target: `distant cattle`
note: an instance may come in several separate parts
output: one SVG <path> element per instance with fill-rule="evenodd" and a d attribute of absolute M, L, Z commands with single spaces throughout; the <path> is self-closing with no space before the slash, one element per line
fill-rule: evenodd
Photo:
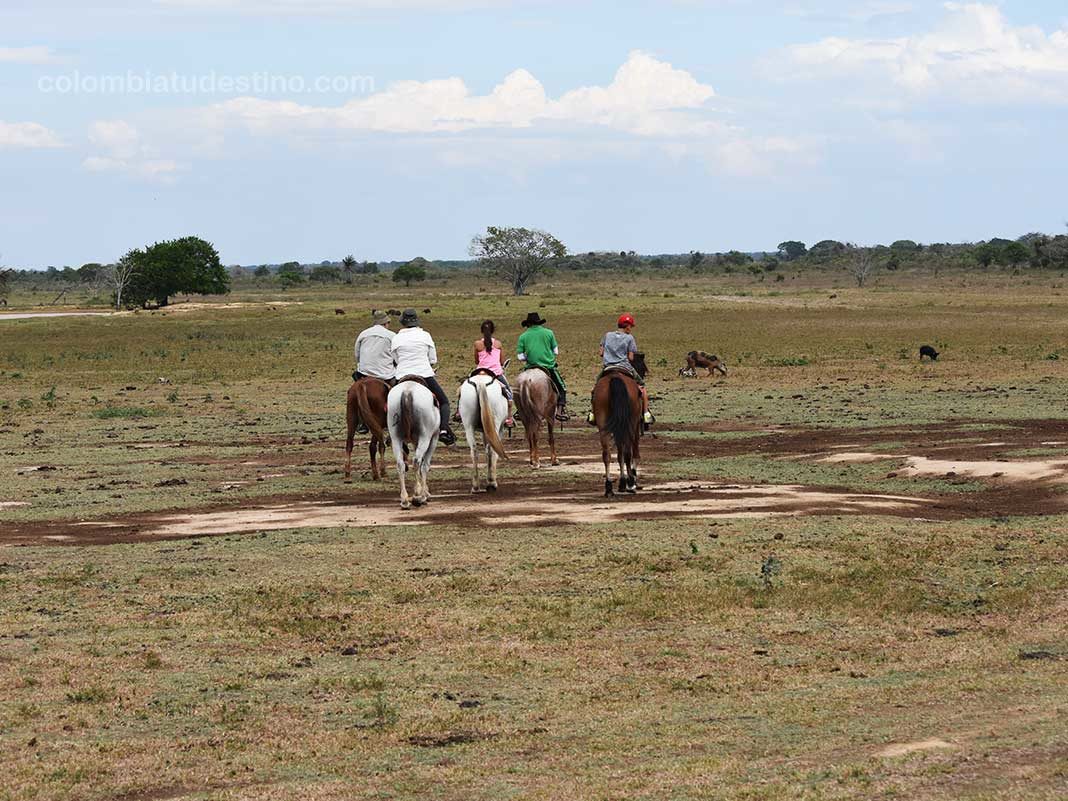
<path fill-rule="evenodd" d="M 402 312 L 398 310 L 394 309 L 389 309 L 386 313 L 392 317 L 397 317 L 401 316 Z"/>
<path fill-rule="evenodd" d="M 334 309 L 335 315 L 345 315 L 345 311 L 342 309 L 338 308 Z"/>
<path fill-rule="evenodd" d="M 692 351 L 687 354 L 687 365 L 679 370 L 679 375 L 687 377 L 697 377 L 697 369 L 705 369 L 709 377 L 718 371 L 722 376 L 727 376 L 727 369 L 725 363 L 715 355 L 711 355 L 702 351 Z"/>
<path fill-rule="evenodd" d="M 926 357 L 935 362 L 941 354 L 929 345 L 922 345 L 919 350 L 919 354 L 921 362 Z"/>

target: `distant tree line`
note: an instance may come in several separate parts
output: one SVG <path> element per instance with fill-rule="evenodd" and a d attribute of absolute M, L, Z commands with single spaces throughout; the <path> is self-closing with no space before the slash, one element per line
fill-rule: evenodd
<path fill-rule="evenodd" d="M 828 239 L 810 245 L 798 240 L 783 240 L 775 251 L 745 252 L 736 250 L 714 253 L 639 254 L 634 251 L 593 251 L 571 254 L 552 234 L 534 229 L 488 227 L 485 233 L 473 238 L 469 249 L 472 260 L 427 260 L 421 257 L 402 262 L 358 261 L 353 255 L 312 265 L 299 262 L 223 267 L 213 245 L 193 236 L 132 250 L 114 264 L 87 263 L 78 268 L 49 266 L 45 271 L 0 269 L 0 299 L 16 284 L 29 284 L 32 290 L 83 286 L 96 295 L 107 290 L 116 306 L 165 305 L 176 294 L 218 294 L 228 292 L 232 281 L 270 282 L 284 289 L 304 284 L 352 284 L 356 276 L 374 276 L 383 272 L 406 286 L 458 270 L 478 269 L 509 284 L 515 294 L 522 295 L 539 276 L 552 272 L 625 274 L 642 272 L 723 273 L 747 272 L 757 277 L 775 273 L 780 281 L 786 271 L 845 270 L 862 286 L 878 271 L 927 269 L 936 274 L 944 270 L 1068 270 L 1068 235 L 1029 233 L 1015 239 L 994 238 L 978 243 L 921 243 L 902 239 L 887 245 L 864 246 Z"/>

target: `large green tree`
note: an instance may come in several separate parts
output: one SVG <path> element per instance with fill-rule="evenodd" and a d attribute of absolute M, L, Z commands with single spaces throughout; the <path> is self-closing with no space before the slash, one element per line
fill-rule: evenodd
<path fill-rule="evenodd" d="M 410 287 L 412 281 L 420 282 L 426 279 L 428 262 L 423 257 L 417 257 L 409 262 L 394 269 L 392 279 L 395 283 L 404 282 L 406 287 Z"/>
<path fill-rule="evenodd" d="M 779 257 L 786 261 L 791 261 L 804 257 L 808 251 L 804 242 L 791 240 L 779 243 L 778 248 Z"/>
<path fill-rule="evenodd" d="M 230 287 L 230 278 L 213 245 L 197 237 L 184 238 L 156 243 L 142 250 L 132 251 L 127 255 L 137 260 L 137 266 L 123 302 L 129 305 L 146 305 L 153 301 L 160 306 L 166 306 L 174 294 L 226 294 Z"/>
<path fill-rule="evenodd" d="M 539 275 L 562 262 L 567 254 L 566 246 L 549 233 L 540 230 L 511 227 L 496 227 L 490 226 L 484 235 L 475 236 L 471 241 L 470 253 L 490 273 L 508 282 L 516 296 L 524 295 L 528 285 Z"/>

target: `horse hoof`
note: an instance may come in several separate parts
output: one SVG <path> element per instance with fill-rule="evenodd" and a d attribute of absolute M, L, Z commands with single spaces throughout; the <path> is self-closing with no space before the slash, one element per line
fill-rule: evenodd
<path fill-rule="evenodd" d="M 420 507 L 424 504 L 424 500 L 420 498 L 414 498 L 412 502 L 416 507 Z"/>
<path fill-rule="evenodd" d="M 412 505 L 411 502 L 407 501 L 403 501 L 401 504 L 401 509 L 406 511 L 411 509 Z"/>
<path fill-rule="evenodd" d="M 624 490 L 625 493 L 630 494 L 635 494 L 637 489 L 633 488 L 628 488 Z"/>
<path fill-rule="evenodd" d="M 558 459 L 554 459 L 550 462 L 551 466 L 559 466 L 560 463 Z"/>
<path fill-rule="evenodd" d="M 486 488 L 487 493 L 488 492 L 496 492 L 498 488 L 498 484 L 488 484 Z"/>

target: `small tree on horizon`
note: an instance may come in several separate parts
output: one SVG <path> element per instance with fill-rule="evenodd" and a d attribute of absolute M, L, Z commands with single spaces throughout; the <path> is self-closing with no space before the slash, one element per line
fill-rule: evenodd
<path fill-rule="evenodd" d="M 398 267 L 393 271 L 392 280 L 397 283 L 404 282 L 406 288 L 411 286 L 412 281 L 420 282 L 425 280 L 427 275 L 426 268 L 428 263 L 423 257 L 417 257 L 407 263 Z"/>
<path fill-rule="evenodd" d="M 114 290 L 115 309 L 119 310 L 123 309 L 125 291 L 131 284 L 142 267 L 145 251 L 138 249 L 134 249 L 128 252 L 115 263 L 106 267 L 105 279 L 108 286 Z"/>
<path fill-rule="evenodd" d="M 868 280 L 877 269 L 877 261 L 874 249 L 869 247 L 858 247 L 853 244 L 847 247 L 849 262 L 849 270 L 857 284 L 858 288 L 863 288 Z"/>
<path fill-rule="evenodd" d="M 555 266 L 567 256 L 567 250 L 564 244 L 547 232 L 535 229 L 489 226 L 485 234 L 473 237 L 468 251 L 489 273 L 509 282 L 516 297 L 524 295 L 529 284 L 547 270 Z"/>

